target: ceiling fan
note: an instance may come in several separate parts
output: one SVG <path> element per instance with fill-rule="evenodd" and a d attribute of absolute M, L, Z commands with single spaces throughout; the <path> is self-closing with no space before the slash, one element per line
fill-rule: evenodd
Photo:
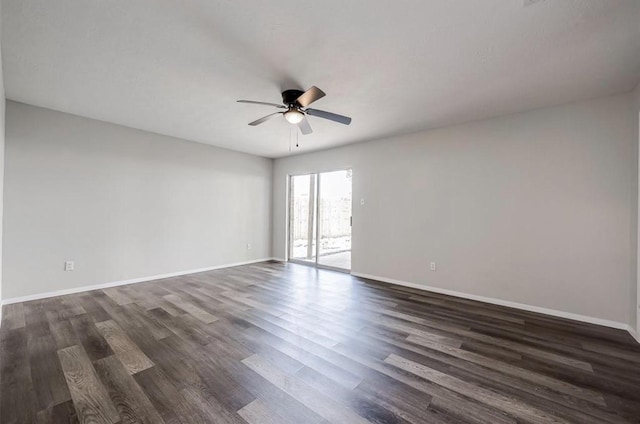
<path fill-rule="evenodd" d="M 237 102 L 272 106 L 282 109 L 286 109 L 285 111 L 275 112 L 250 123 L 249 126 L 257 126 L 278 115 L 283 115 L 286 120 L 290 123 L 298 126 L 304 136 L 313 132 L 309 123 L 306 117 L 308 115 L 326 119 L 347 125 L 351 124 L 351 118 L 349 117 L 317 109 L 307 108 L 310 104 L 318 100 L 326 95 L 323 91 L 314 86 L 305 91 L 294 89 L 286 90 L 282 92 L 282 105 L 274 103 L 245 100 L 238 100 Z"/>

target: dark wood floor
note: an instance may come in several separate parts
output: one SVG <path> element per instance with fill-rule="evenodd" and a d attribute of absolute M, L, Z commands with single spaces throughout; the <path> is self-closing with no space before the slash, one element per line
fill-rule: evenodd
<path fill-rule="evenodd" d="M 3 424 L 26 423 L 262 423 L 266 424 L 361 423 L 640 423 L 640 348 L 625 332 L 355 278 L 344 274 L 295 265 L 266 263 L 4 306 L 0 351 L 2 361 L 0 419 Z"/>

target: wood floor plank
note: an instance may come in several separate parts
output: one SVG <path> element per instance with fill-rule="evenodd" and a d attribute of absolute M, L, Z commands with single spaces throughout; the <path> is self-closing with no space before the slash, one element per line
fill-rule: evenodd
<path fill-rule="evenodd" d="M 10 424 L 30 423 L 34 421 L 37 407 L 29 363 L 27 332 L 25 327 L 8 330 L 1 330 L 0 335 L 0 375 L 1 379 L 0 386 L 0 422 Z"/>
<path fill-rule="evenodd" d="M 94 322 L 99 322 L 108 320 L 113 318 L 109 314 L 96 300 L 93 295 L 93 292 L 89 292 L 78 297 L 79 302 L 87 313 L 90 315 Z"/>
<path fill-rule="evenodd" d="M 98 330 L 106 340 L 110 347 L 116 354 L 131 375 L 144 370 L 153 366 L 153 362 L 146 356 L 115 321 L 111 320 L 94 324 Z"/>
<path fill-rule="evenodd" d="M 330 378 L 337 383 L 348 389 L 353 389 L 363 382 L 361 378 L 342 368 L 316 355 L 285 341 L 272 336 L 268 333 L 255 327 L 251 327 L 245 331 L 246 336 L 251 339 L 260 341 L 262 344 L 266 344 L 270 346 L 295 360 L 298 364 L 310 367 Z M 291 371 L 297 372 L 299 369 Z"/>
<path fill-rule="evenodd" d="M 408 424 L 409 422 L 400 415 L 382 405 L 366 396 L 362 396 L 359 392 L 343 388 L 327 377 L 309 367 L 305 367 L 299 371 L 294 375 L 311 387 L 329 398 L 355 412 L 360 416 L 373 423 L 382 422 L 390 424 Z M 428 403 L 427 399 L 423 399 L 422 402 Z"/>
<path fill-rule="evenodd" d="M 214 398 L 204 396 L 202 392 L 192 387 L 188 387 L 181 390 L 181 394 L 196 407 L 203 412 L 203 415 L 207 417 L 215 417 L 216 423 L 225 424 L 247 424 L 236 411 L 229 411 Z"/>
<path fill-rule="evenodd" d="M 298 423 L 320 424 L 326 420 L 289 395 L 272 384 L 262 376 L 254 372 L 240 361 L 224 354 L 227 349 L 220 349 L 219 361 L 224 361 L 225 367 L 241 385 L 257 399 L 260 399 L 269 405 L 281 415 L 287 421 Z"/>
<path fill-rule="evenodd" d="M 167 312 L 164 308 L 156 308 L 148 311 L 148 313 L 156 320 L 187 343 L 191 343 L 195 346 L 202 346 L 211 342 L 211 338 L 203 331 L 199 327 L 190 325 L 187 322 L 185 318 L 190 315 L 186 314 L 176 317 Z"/>
<path fill-rule="evenodd" d="M 293 422 L 285 419 L 272 409 L 266 403 L 260 399 L 257 399 L 240 409 L 238 413 L 247 423 L 252 424 L 296 424 Z"/>
<path fill-rule="evenodd" d="M 255 396 L 243 386 L 233 374 L 229 370 L 229 363 L 239 359 L 234 357 L 225 355 L 226 351 L 222 343 L 219 344 L 215 343 L 198 349 L 192 356 L 195 371 L 202 382 L 206 385 L 208 394 L 215 399 L 229 411 L 236 411 L 254 400 Z"/>
<path fill-rule="evenodd" d="M 547 361 L 552 361 L 564 365 L 573 367 L 591 372 L 594 370 L 589 363 L 562 355 L 532 347 L 528 345 L 516 343 L 511 341 L 467 330 L 451 330 L 451 332 L 459 336 L 465 337 L 512 350 L 521 354 L 525 354 L 540 358 Z M 389 319 L 380 319 L 378 322 L 391 328 L 399 328 L 412 334 L 419 336 L 423 336 L 424 331 Z M 440 324 L 421 320 L 426 327 L 432 327 L 438 329 L 445 328 Z"/>
<path fill-rule="evenodd" d="M 79 423 L 77 414 L 72 401 L 71 400 L 49 407 L 37 413 L 37 424 L 77 424 Z"/>
<path fill-rule="evenodd" d="M 69 319 L 59 319 L 56 313 L 48 313 L 50 331 L 54 339 L 58 350 L 81 344 L 81 342 Z"/>
<path fill-rule="evenodd" d="M 242 423 L 323 424 L 334 423 L 529 424 L 552 423 L 609 424 L 640 423 L 640 347 L 627 332 L 355 277 L 346 274 L 283 263 L 266 262 L 4 306 L 0 334 L 0 420 L 2 424 L 43 423 L 167 423 L 171 424 Z"/>
<path fill-rule="evenodd" d="M 78 315 L 82 315 L 86 314 L 86 311 L 80 302 L 79 297 L 81 296 L 78 294 L 71 294 L 73 295 L 60 296 L 57 300 L 59 301 L 55 308 L 59 311 L 64 311 L 67 317 L 73 317 Z M 50 300 L 54 300 L 55 302 L 56 298 Z"/>
<path fill-rule="evenodd" d="M 123 422 L 134 422 L 144 424 L 163 424 L 164 421 L 143 391 L 116 356 L 110 356 L 94 362 L 97 373 L 108 391 L 111 399 L 117 410 Z"/>
<path fill-rule="evenodd" d="M 519 401 L 535 406 L 560 417 L 575 417 L 580 419 L 580 422 L 597 424 L 603 422 L 621 423 L 616 417 L 606 411 L 606 406 L 603 399 L 586 390 L 576 392 L 586 398 L 589 402 L 562 392 L 550 390 L 546 386 L 531 384 L 515 375 L 497 372 L 478 366 L 472 361 L 463 361 L 438 353 L 447 348 L 441 345 L 439 349 L 427 350 L 419 346 L 405 343 L 379 339 L 388 348 L 382 349 L 369 343 L 360 336 L 356 335 L 350 347 L 368 350 L 372 352 L 379 351 L 376 356 L 380 357 L 389 353 L 394 353 L 462 380 L 490 388 L 497 392 L 517 397 Z M 573 413 L 567 406 L 573 408 Z M 596 407 L 592 403 L 602 407 Z"/>
<path fill-rule="evenodd" d="M 122 308 L 122 313 L 119 317 L 124 317 L 124 321 L 128 323 L 130 328 L 132 326 L 140 330 L 151 334 L 153 338 L 159 340 L 171 336 L 173 333 L 149 314 L 147 314 L 144 308 L 136 304 L 131 304 Z"/>
<path fill-rule="evenodd" d="M 433 403 L 454 416 L 458 413 L 470 422 L 478 424 L 483 424 L 487 422 L 506 424 L 515 424 L 517 419 L 489 405 L 485 405 L 478 402 L 470 402 L 465 400 L 465 398 L 456 392 L 449 389 L 420 378 L 416 378 L 411 373 L 403 372 L 399 372 L 397 368 L 375 358 L 365 356 L 360 352 L 355 352 L 343 346 L 340 345 L 333 348 L 345 356 L 366 366 L 369 368 L 418 390 L 430 396 Z"/>
<path fill-rule="evenodd" d="M 3 305 L 2 310 L 2 321 L 1 328 L 6 331 L 14 329 L 21 328 L 25 326 L 24 308 L 22 303 L 11 304 Z"/>
<path fill-rule="evenodd" d="M 495 393 L 478 386 L 475 386 L 456 378 L 400 357 L 392 353 L 385 361 L 385 362 L 453 391 L 504 411 L 522 419 L 528 422 L 539 424 L 549 424 L 553 423 L 564 424 L 569 424 L 568 421 L 562 420 L 557 417 L 553 417 L 543 411 L 518 402 L 506 396 Z"/>
<path fill-rule="evenodd" d="M 198 410 L 189 405 L 182 395 L 162 370 L 159 367 L 155 366 L 135 374 L 133 377 L 143 389 L 155 408 L 161 416 L 165 423 L 170 424 L 176 424 L 180 423 L 185 424 L 198 424 L 207 422 Z"/>
<path fill-rule="evenodd" d="M 320 393 L 309 386 L 298 378 L 284 373 L 272 364 L 262 358 L 258 355 L 254 355 L 249 358 L 244 359 L 242 362 L 251 369 L 262 376 L 273 384 L 278 388 L 298 400 L 314 412 L 323 417 L 329 422 L 336 424 L 344 423 L 357 424 L 369 424 L 370 422 L 351 410 L 340 405 L 326 396 Z"/>
<path fill-rule="evenodd" d="M 171 295 L 164 296 L 164 299 L 170 302 L 176 306 L 190 314 L 203 322 L 208 324 L 216 321 L 218 317 L 216 317 L 188 302 L 183 300 L 178 296 L 173 294 Z"/>
<path fill-rule="evenodd" d="M 135 301 L 129 296 L 119 287 L 113 287 L 115 288 L 102 289 L 103 293 L 113 300 L 116 304 L 121 305 L 129 304 Z"/>
<path fill-rule="evenodd" d="M 84 349 L 91 361 L 95 361 L 105 357 L 113 355 L 113 351 L 105 339 L 98 331 L 92 318 L 87 314 L 82 314 L 70 318 L 69 320 L 79 341 L 82 345 Z"/>
<path fill-rule="evenodd" d="M 30 369 L 38 411 L 51 408 L 57 405 L 71 400 L 71 396 L 59 361 L 56 354 L 57 349 L 54 337 L 50 335 L 28 337 L 28 352 Z"/>
<path fill-rule="evenodd" d="M 586 400 L 601 406 L 607 406 L 602 395 L 591 390 L 585 389 L 539 373 L 534 372 L 503 362 L 467 351 L 438 344 L 431 341 L 422 339 L 416 336 L 408 336 L 407 340 L 418 345 L 442 352 L 461 359 L 468 362 L 476 364 L 499 371 L 507 375 L 514 376 L 574 397 Z"/>
<path fill-rule="evenodd" d="M 59 303 L 60 301 L 47 299 L 46 303 L 45 300 L 38 300 L 24 303 L 23 306 L 26 326 L 28 334 L 32 337 L 44 336 L 49 335 L 51 331 L 47 314 L 48 310 L 47 303 Z M 60 313 L 65 313 L 62 309 Z"/>
<path fill-rule="evenodd" d="M 73 346 L 57 351 L 77 414 L 81 423 L 114 424 L 120 422 L 120 417 L 111 400 L 107 391 L 98 377 L 87 355 L 81 346 Z"/>
<path fill-rule="evenodd" d="M 379 404 L 396 415 L 413 424 L 421 424 L 425 422 L 436 424 L 442 424 L 454 422 L 459 423 L 468 422 L 459 417 L 448 416 L 445 412 L 436 410 L 432 407 L 432 398 L 428 396 L 428 401 L 424 393 L 397 381 L 384 375 L 371 375 L 358 385 L 354 391 L 356 394 Z"/>

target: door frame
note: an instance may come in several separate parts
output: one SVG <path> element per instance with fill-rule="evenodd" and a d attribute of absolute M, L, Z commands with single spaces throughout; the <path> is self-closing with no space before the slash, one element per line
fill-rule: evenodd
<path fill-rule="evenodd" d="M 313 267 L 320 269 L 325 269 L 345 273 L 351 273 L 351 269 L 339 268 L 321 264 L 319 262 L 319 257 L 320 245 L 319 241 L 320 229 L 320 203 L 319 198 L 321 181 L 320 174 L 342 171 L 351 171 L 353 177 L 353 167 L 338 167 L 340 168 L 312 172 L 288 173 L 286 181 L 286 192 L 287 190 L 286 200 L 287 204 L 286 209 L 286 216 L 287 222 L 286 227 L 287 231 L 286 244 L 286 261 L 293 263 Z M 316 241 L 315 252 L 315 261 L 312 262 L 291 258 L 292 242 L 293 232 L 291 228 L 293 219 L 292 208 L 293 207 L 292 198 L 291 182 L 293 177 L 302 176 L 307 175 L 316 175 L 315 194 L 315 213 L 316 227 L 314 236 Z M 353 180 L 352 183 L 351 210 L 351 238 L 353 243 Z"/>

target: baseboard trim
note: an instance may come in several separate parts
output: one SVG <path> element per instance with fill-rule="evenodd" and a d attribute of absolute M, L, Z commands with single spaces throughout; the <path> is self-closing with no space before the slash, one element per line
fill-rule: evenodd
<path fill-rule="evenodd" d="M 627 330 L 635 340 L 639 343 L 640 343 L 640 334 L 634 330 L 631 326 L 628 326 Z"/>
<path fill-rule="evenodd" d="M 562 318 L 624 330 L 631 332 L 631 328 L 628 324 L 609 320 L 556 310 L 525 304 L 460 292 L 414 283 L 383 277 L 355 272 L 350 273 L 354 276 L 359 277 L 422 290 L 467 299 L 474 300 L 497 305 L 509 307 L 526 311 L 539 313 Z M 638 340 L 638 338 L 632 332 L 632 336 Z"/>
<path fill-rule="evenodd" d="M 43 293 L 12 298 L 1 300 L 0 305 L 4 305 L 24 302 L 65 295 L 88 291 L 144 282 L 173 277 L 198 273 L 220 269 L 252 264 L 274 260 L 278 260 L 273 258 L 263 258 L 254 260 L 214 266 L 157 275 L 137 278 L 119 281 L 91 285 L 74 288 Z"/>

